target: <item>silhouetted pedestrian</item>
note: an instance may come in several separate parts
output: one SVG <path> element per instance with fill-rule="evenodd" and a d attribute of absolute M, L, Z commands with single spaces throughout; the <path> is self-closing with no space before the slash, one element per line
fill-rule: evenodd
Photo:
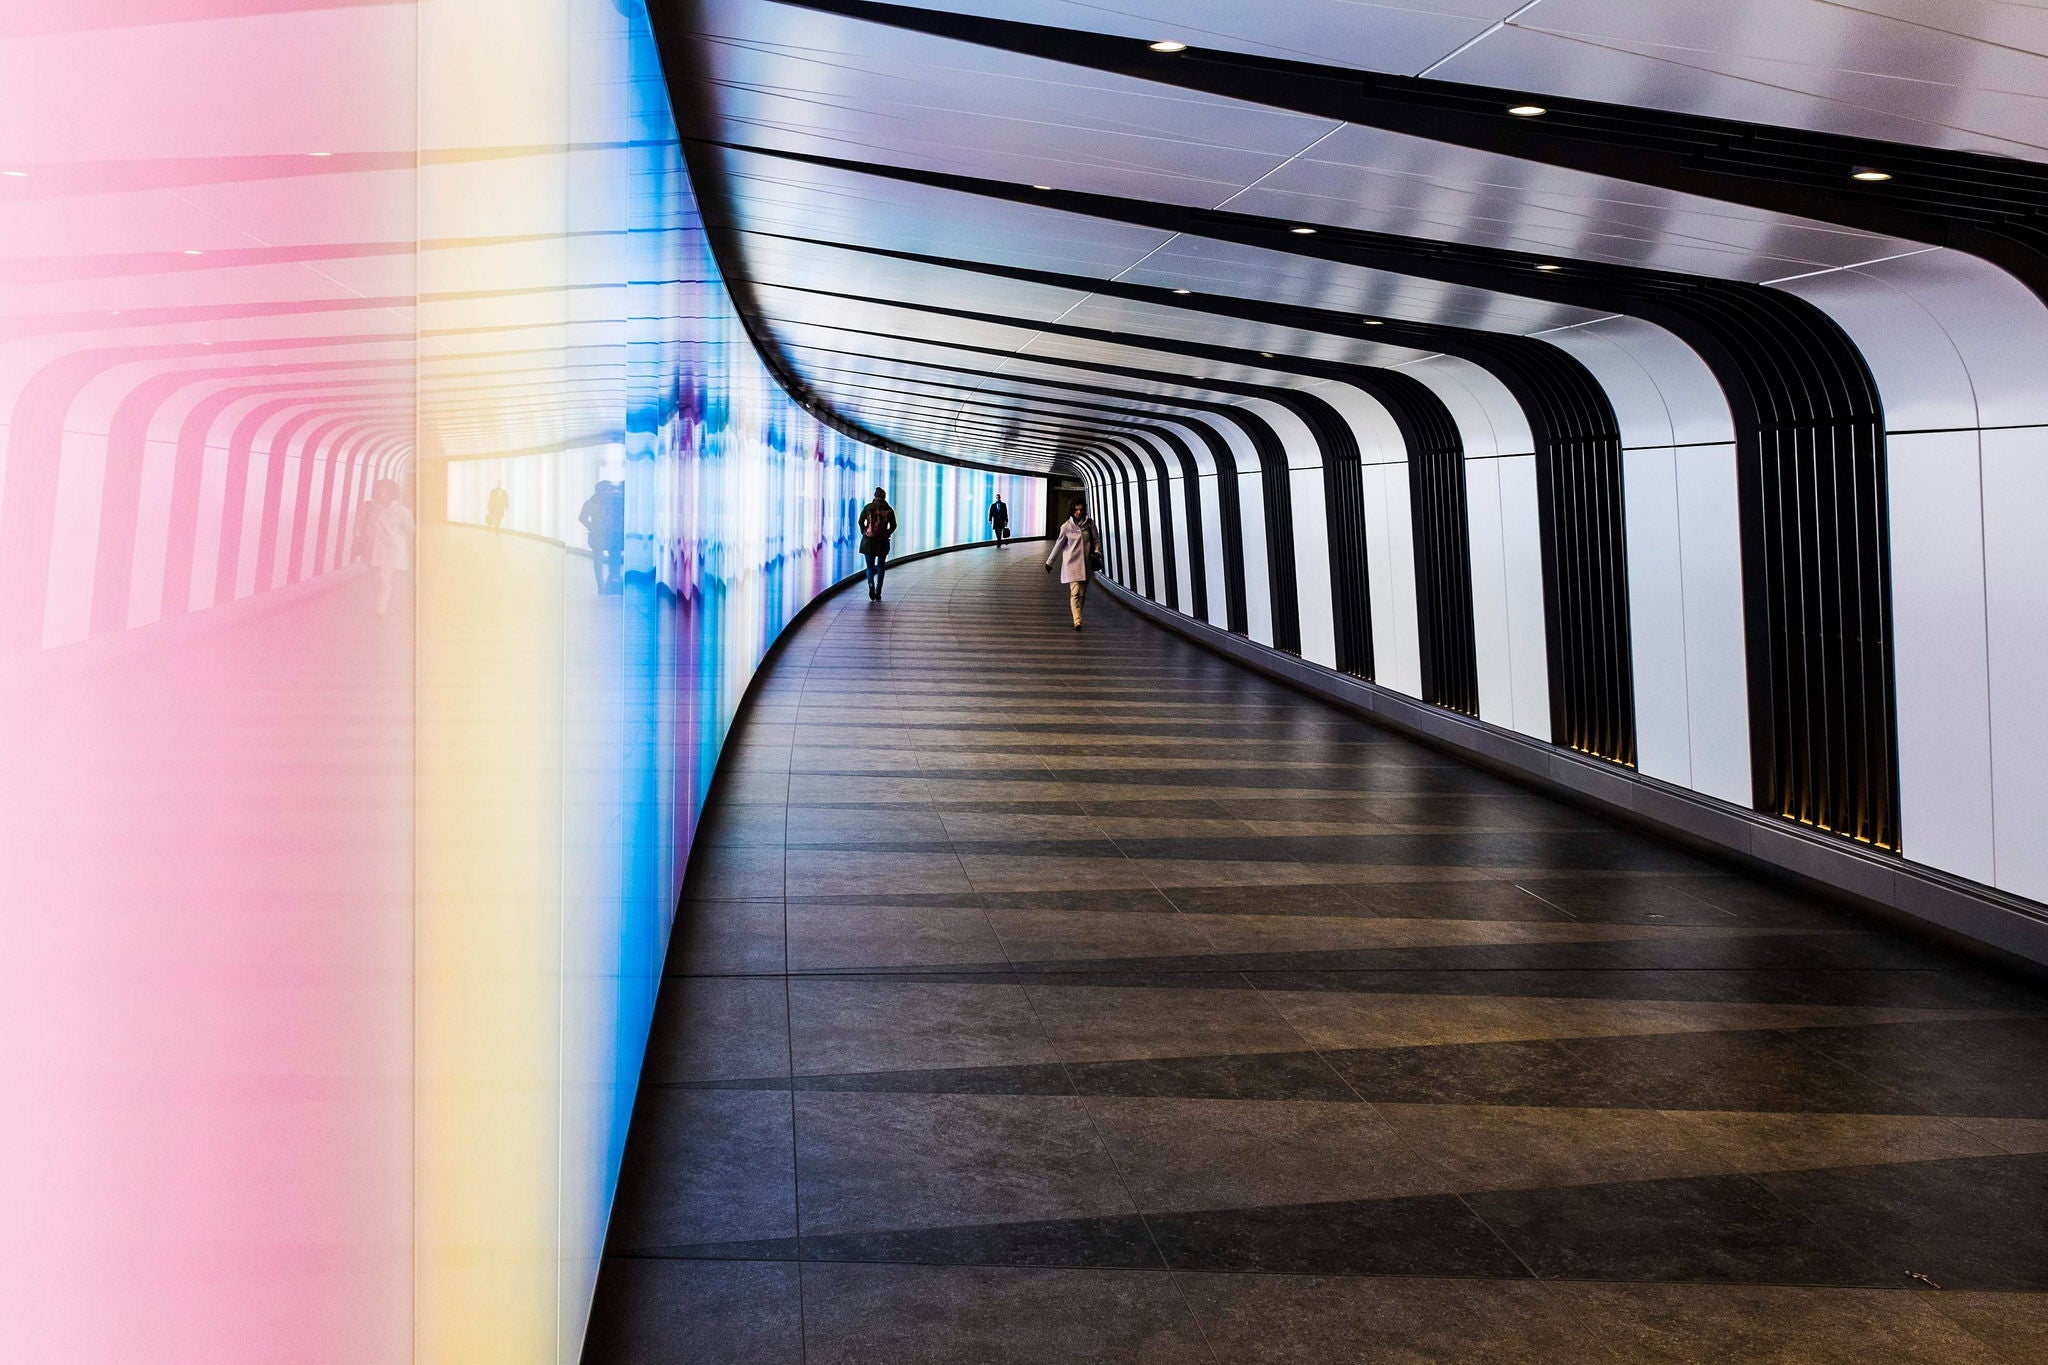
<path fill-rule="evenodd" d="M 493 487 L 488 497 L 486 523 L 487 527 L 495 531 L 501 529 L 509 504 L 509 495 L 501 483 Z"/>
<path fill-rule="evenodd" d="M 988 509 L 987 519 L 999 546 L 1008 539 L 1010 530 L 1010 518 L 1009 509 L 999 492 Z"/>
<path fill-rule="evenodd" d="M 369 558 L 373 520 L 377 507 L 374 496 L 363 500 L 357 507 L 353 516 L 351 538 L 351 562 L 367 562 Z"/>
<path fill-rule="evenodd" d="M 387 614 L 394 587 L 396 573 L 410 570 L 411 543 L 415 525 L 413 514 L 401 499 L 401 489 L 395 481 L 384 479 L 375 483 L 367 520 L 367 554 L 376 586 L 376 612 L 381 617 Z"/>
<path fill-rule="evenodd" d="M 1077 500 L 1073 503 L 1070 519 L 1063 523 L 1046 562 L 1047 573 L 1051 573 L 1057 561 L 1061 582 L 1068 585 L 1073 628 L 1081 629 L 1084 602 L 1090 577 L 1100 568 L 1099 538 L 1095 524 L 1086 514 L 1084 502 Z"/>
<path fill-rule="evenodd" d="M 602 595 L 618 594 L 624 591 L 623 572 L 624 518 L 623 483 L 600 481 L 579 512 L 579 522 L 586 528 L 598 593 Z"/>
<path fill-rule="evenodd" d="M 881 600 L 890 542 L 897 527 L 897 519 L 883 488 L 874 489 L 874 499 L 862 509 L 857 523 L 861 534 L 859 551 L 864 558 L 870 600 Z"/>

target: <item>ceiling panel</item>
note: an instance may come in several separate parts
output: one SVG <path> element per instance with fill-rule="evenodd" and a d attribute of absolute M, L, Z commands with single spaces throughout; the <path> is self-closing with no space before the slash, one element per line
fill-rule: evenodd
<path fill-rule="evenodd" d="M 2037 5 L 1954 0 L 1715 0 L 1544 0 L 1431 73 L 1442 78 L 1865 137 L 2041 158 L 2048 153 L 2048 11 Z"/>
<path fill-rule="evenodd" d="M 710 0 L 703 25 L 724 140 L 846 156 L 914 156 L 922 164 L 1027 183 L 1068 183 L 1085 173 L 1151 195 L 1232 190 L 1264 173 L 1328 129 L 1327 121 L 1225 100 L 755 0 Z"/>
<path fill-rule="evenodd" d="M 1411 237 L 1732 280 L 1771 282 L 1932 249 L 1925 244 L 1182 90 L 761 0 L 707 0 L 704 30 L 721 138 L 762 147 Z M 1522 336 L 1593 321 L 1604 314 L 1512 293 L 1453 285 L 734 150 L 720 153 L 746 273 L 758 283 L 769 330 L 821 392 L 885 430 L 931 439 L 926 418 L 892 415 L 876 376 L 919 376 L 917 404 L 962 409 L 915 359 L 1072 381 L 1076 375 L 1033 358 L 1066 358 L 1145 368 L 1158 379 L 1095 381 L 1193 397 L 1205 377 L 1307 386 L 1314 380 L 1037 331 L 1045 321 L 1366 365 L 1412 364 L 1421 351 L 787 240 L 806 238 Z M 1571 0 L 1289 0 L 1283 4 L 1230 0 L 946 0 L 926 8 L 1378 70 L 1950 146 L 1984 147 L 1987 129 L 2027 156 L 2048 142 L 2048 12 L 2031 6 L 1935 0 Z M 863 295 L 1015 317 L 1020 326 L 986 324 L 800 290 Z M 994 349 L 1010 359 L 947 351 L 946 341 Z M 882 360 L 833 359 L 832 349 L 868 351 Z"/>

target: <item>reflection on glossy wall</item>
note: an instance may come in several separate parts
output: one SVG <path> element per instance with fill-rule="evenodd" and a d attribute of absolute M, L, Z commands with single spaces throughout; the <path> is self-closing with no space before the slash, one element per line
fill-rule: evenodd
<path fill-rule="evenodd" d="M 804 602 L 855 567 L 853 516 L 869 488 L 890 487 L 903 524 L 898 553 L 974 539 L 999 484 L 1022 525 L 1040 524 L 1040 483 L 890 457 L 821 427 L 776 390 L 739 328 L 699 231 L 643 14 L 632 0 L 101 0 L 9 7 L 0 30 L 0 656 L 0 1080 L 14 1120 L 0 1127 L 0 1360 L 73 1362 L 542 1361 L 575 1359 L 682 861 L 718 748 L 756 661 Z M 622 546 L 616 571 L 591 550 L 584 512 Z"/>

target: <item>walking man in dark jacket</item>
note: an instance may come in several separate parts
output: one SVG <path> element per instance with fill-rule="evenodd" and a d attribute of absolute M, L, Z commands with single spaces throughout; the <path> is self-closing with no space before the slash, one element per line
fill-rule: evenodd
<path fill-rule="evenodd" d="M 987 519 L 999 546 L 1009 538 L 1010 521 L 1009 510 L 1000 493 L 997 493 L 993 502 L 988 509 Z"/>
<path fill-rule="evenodd" d="M 600 481 L 580 510 L 579 522 L 586 528 L 598 593 L 603 596 L 623 593 L 624 503 L 622 482 Z"/>
<path fill-rule="evenodd" d="M 859 516 L 858 525 L 861 535 L 859 550 L 864 558 L 870 600 L 881 600 L 890 541 L 897 527 L 896 515 L 887 500 L 886 491 L 879 487 L 874 490 L 873 500 L 863 508 Z"/>

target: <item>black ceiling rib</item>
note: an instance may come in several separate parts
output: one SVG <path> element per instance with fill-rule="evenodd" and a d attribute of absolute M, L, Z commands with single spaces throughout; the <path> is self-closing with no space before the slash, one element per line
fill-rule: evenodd
<path fill-rule="evenodd" d="M 1008 413 L 1021 418 L 1047 419 L 1076 416 L 1062 410 L 1069 408 L 1083 410 L 1079 420 L 1087 420 L 1118 428 L 1135 428 L 1142 425 L 1137 415 L 1125 408 L 1054 396 L 1020 395 L 998 390 L 946 383 L 914 376 L 880 376 L 861 371 L 825 371 L 832 376 L 829 381 L 834 387 L 866 392 L 886 392 L 930 398 L 933 402 L 958 402 L 976 408 Z M 872 379 L 890 379 L 899 384 L 943 389 L 966 396 L 957 399 L 938 394 L 919 394 L 917 390 L 880 389 L 872 385 L 848 383 L 845 378 L 849 373 Z M 1051 406 L 1019 406 L 994 403 L 991 398 L 1009 397 L 1026 404 Z M 814 349 L 799 344 L 791 349 L 800 351 Z"/>
<path fill-rule="evenodd" d="M 690 188 L 699 210 L 711 255 L 740 322 L 756 354 L 791 400 L 825 425 L 853 439 L 899 456 L 1002 473 L 1019 472 L 1015 467 L 957 457 L 902 443 L 844 417 L 804 382 L 765 328 L 758 325 L 751 278 L 729 226 L 732 220 L 729 188 L 719 156 L 707 154 L 702 139 L 718 129 L 717 115 L 710 102 L 715 85 L 706 66 L 703 46 L 695 37 L 702 29 L 702 0 L 659 0 L 659 14 L 650 11 Z"/>
<path fill-rule="evenodd" d="M 1195 47 L 1173 55 L 1151 52 L 1146 41 L 865 0 L 778 0 L 790 5 L 1028 56 L 1693 195 L 1954 249 L 1994 262 L 2048 301 L 2048 168 L 2031 161 L 1572 98 Z M 1854 182 L 1851 172 L 1864 166 L 1885 170 L 1894 178 L 1880 183 Z M 1506 112 L 1536 95 L 1547 112 L 1538 119 Z"/>
<path fill-rule="evenodd" d="M 1132 586 L 1141 591 L 1148 600 L 1157 600 L 1157 586 L 1152 546 L 1157 542 L 1153 540 L 1146 471 L 1134 454 L 1126 453 L 1131 456 L 1120 472 L 1126 522 L 1135 532 L 1131 548 Z"/>
<path fill-rule="evenodd" d="M 1461 465 L 1464 452 L 1456 421 L 1440 397 L 1425 385 L 1404 373 L 1317 359 L 1132 334 L 1117 333 L 1119 343 L 1129 347 L 1168 349 L 1183 355 L 1342 381 L 1369 393 L 1392 414 L 1411 461 L 1430 458 L 1449 459 Z M 1418 562 L 1426 569 L 1450 550 L 1436 542 L 1456 532 L 1456 549 L 1464 546 L 1462 477 L 1453 486 L 1459 495 L 1456 516 L 1433 519 L 1424 527 L 1417 543 Z M 1446 602 L 1445 610 L 1455 612 L 1457 603 L 1462 602 L 1464 657 L 1469 660 L 1471 627 L 1469 569 L 1461 579 L 1449 580 L 1434 596 Z M 918 338 L 921 344 L 958 349 L 1011 359 L 1024 359 L 1047 365 L 1086 369 L 1105 368 L 1091 363 L 1013 353 L 961 343 Z M 934 362 L 867 355 L 868 358 L 1043 386 L 1081 387 L 1029 376 L 940 365 Z M 1346 669 L 1371 677 L 1369 597 L 1365 617 L 1351 623 L 1355 641 L 1362 639 L 1364 652 L 1348 654 L 1353 667 Z M 1235 482 L 1225 481 L 1220 490 L 1228 535 L 1224 541 L 1227 563 L 1240 533 L 1239 513 L 1231 497 Z M 1470 689 L 1429 687 L 1429 659 L 1425 658 L 1425 699 L 1463 698 Z M 909 339 L 896 334 L 873 333 L 829 323 L 831 329 L 894 339 Z M 1226 593 L 1243 591 L 1241 567 L 1234 578 L 1226 578 Z M 1206 587 L 1197 579 L 1197 594 L 1206 620 Z M 1460 701 L 1444 700 L 1444 704 L 1476 713 L 1476 699 L 1467 707 Z M 1339 634 L 1339 663 L 1344 668 L 1347 655 L 1345 638 Z M 1200 387 L 1205 381 L 1191 377 L 1173 380 L 1188 387 Z M 1361 571 L 1356 581 L 1361 597 L 1366 591 L 1366 579 Z M 1337 561 L 1337 546 L 1333 543 L 1333 574 L 1344 571 Z M 1227 454 L 1218 457 L 1219 468 L 1229 468 Z M 1199 518 L 1199 502 L 1191 504 L 1190 515 Z M 1188 488 L 1199 497 L 1199 483 L 1191 481 Z M 1153 395 L 1154 401 L 1170 403 L 1178 400 Z M 1129 373 L 1119 367 L 1107 367 L 1111 373 Z M 1343 601 L 1333 595 L 1333 610 Z M 1228 627 L 1242 634 L 1243 624 Z M 1333 533 L 1343 530 L 1340 524 L 1333 526 Z M 1461 583 L 1463 592 L 1453 591 Z"/>
<path fill-rule="evenodd" d="M 1240 427 L 1258 455 L 1268 541 L 1269 587 L 1275 647 L 1299 652 L 1299 623 L 1291 524 L 1291 495 L 1285 451 L 1276 431 L 1264 419 L 1234 404 L 1173 396 L 1133 395 L 1145 400 L 1212 413 Z M 1182 376 L 1134 367 L 1033 356 L 960 343 L 881 333 L 894 339 L 984 353 L 1002 358 L 1083 369 L 1140 380 L 1281 401 L 1297 393 L 1280 387 Z M 771 288 L 994 324 L 1019 329 L 1068 333 L 1067 326 L 948 308 L 941 306 L 779 284 Z M 1219 508 L 1233 536 L 1242 537 L 1241 506 L 1234 480 L 1219 480 Z M 1233 573 L 1226 608 L 1231 629 L 1244 634 L 1249 616 L 1242 613 L 1242 562 L 1230 565 Z M 1219 471 L 1236 473 L 1236 461 L 1220 433 L 1202 432 Z M 1171 350 L 1173 345 L 1158 339 L 1145 339 L 1140 348 Z M 1074 333 L 1116 341 L 1119 335 L 1078 328 Z M 1286 539 L 1273 539 L 1275 524 L 1290 528 Z M 1117 344 L 1134 345 L 1126 335 Z M 1226 542 L 1226 563 L 1232 559 Z"/>
<path fill-rule="evenodd" d="M 1463 459 L 1462 439 L 1449 408 L 1433 390 L 1405 373 L 1318 359 L 1189 342 L 1181 353 L 1238 364 L 1344 382 L 1371 395 L 1390 413 L 1402 437 L 1409 461 L 1447 459 L 1460 467 Z M 1338 664 L 1340 669 L 1371 678 L 1369 595 L 1364 598 L 1366 615 L 1362 619 L 1341 618 L 1338 623 Z M 1461 657 L 1468 666 L 1454 675 L 1461 678 L 1470 670 L 1471 640 L 1470 569 L 1461 576 L 1450 578 L 1431 600 L 1441 599 L 1455 618 L 1448 634 L 1463 641 Z M 1456 486 L 1460 491 L 1456 517 L 1431 518 L 1417 542 L 1418 563 L 1426 569 L 1449 551 L 1435 542 L 1454 533 L 1459 553 L 1465 544 L 1461 476 Z M 946 366 L 926 361 L 816 348 L 880 361 L 1047 386 L 1059 383 L 1027 376 Z M 1425 650 L 1424 679 L 1425 699 L 1475 697 L 1468 706 L 1461 700 L 1443 702 L 1476 715 L 1476 683 L 1464 688 L 1447 681 L 1442 687 L 1431 687 L 1431 656 Z M 1191 533 L 1189 540 L 1193 593 L 1198 615 L 1207 620 L 1206 550 Z M 1187 468 L 1191 524 L 1201 525 L 1200 485 L 1184 443 L 1177 453 Z M 1352 501 L 1338 489 L 1332 496 L 1333 537 L 1344 530 L 1337 520 Z M 1333 573 L 1350 573 L 1353 566 L 1337 564 L 1338 545 L 1362 546 L 1363 540 L 1347 536 L 1332 541 Z M 1367 581 L 1361 566 L 1354 581 L 1363 586 Z M 1126 337 L 1128 344 L 1142 347 L 1143 341 Z M 1333 609 L 1342 607 L 1342 599 L 1333 596 Z M 1433 578 L 1424 583 L 1426 593 L 1434 582 Z M 1461 601 L 1463 614 L 1454 615 Z"/>
<path fill-rule="evenodd" d="M 1193 291 L 1186 293 L 1094 277 L 776 234 L 756 234 L 868 255 L 1016 280 L 1075 292 L 1100 294 L 1154 305 L 1456 356 L 1484 367 L 1510 389 L 1526 413 L 1539 449 L 1548 441 L 1619 440 L 1618 424 L 1598 380 L 1574 357 L 1546 340 L 1436 324 L 1389 320 L 1375 326 L 1354 313 Z M 1077 338 L 1217 358 L 1202 345 L 1149 336 L 1134 344 L 1129 334 L 1059 322 L 1031 322 L 1036 329 Z M 1004 321 L 997 316 L 962 310 L 943 310 L 967 320 Z M 1352 366 L 1350 374 L 1370 373 L 1372 367 Z M 876 303 L 854 294 L 838 296 Z"/>
<path fill-rule="evenodd" d="M 1200 472 L 1191 449 L 1179 433 L 1162 423 L 1138 421 L 1139 414 L 1126 406 L 1111 406 L 1058 395 L 1020 394 L 1010 390 L 947 384 L 914 376 L 895 376 L 898 382 L 927 385 L 977 394 L 993 393 L 1027 402 L 1050 403 L 1114 415 L 1133 430 L 1144 432 L 1164 444 L 1180 467 L 1189 528 L 1187 574 L 1193 615 L 1208 620 L 1207 552 L 1201 536 L 1203 499 Z M 798 343 L 792 349 L 873 360 L 879 363 L 938 370 L 949 373 L 1096 394 L 1131 392 L 1034 378 L 1030 376 L 968 369 L 933 362 L 847 351 Z M 1173 540 L 1174 515 L 1168 498 L 1162 496 L 1168 591 L 1174 592 L 1179 566 Z M 1150 451 L 1163 492 L 1171 486 L 1162 456 Z"/>
<path fill-rule="evenodd" d="M 1035 269 L 770 234 L 756 234 L 859 253 L 1180 309 L 1457 355 L 1485 368 L 1506 386 L 1526 415 L 1535 446 L 1547 581 L 1546 633 L 1554 739 L 1600 757 L 1633 764 L 1632 660 L 1626 632 L 1626 583 L 1620 499 L 1560 498 L 1565 491 L 1588 482 L 1619 490 L 1621 454 L 1619 424 L 1599 381 L 1573 356 L 1548 341 L 1432 324 L 1391 321 L 1374 328 L 1352 313 L 1138 285 Z M 1370 677 L 1369 601 L 1363 579 L 1340 573 L 1332 558 L 1333 607 L 1342 622 L 1348 669 Z M 1040 331 L 1087 340 L 1218 359 L 1218 348 L 1053 321 L 1027 324 Z M 1290 391 L 1204 379 L 1201 386 L 1269 398 L 1297 412 L 1314 429 L 1324 421 L 1302 413 L 1319 402 Z M 1325 444 L 1326 512 L 1350 492 L 1344 449 Z M 903 305 L 975 321 L 1023 325 L 1016 319 L 931 305 Z M 1371 367 L 1354 367 L 1360 387 L 1372 388 Z M 1599 642 L 1567 635 L 1580 628 L 1602 631 Z M 1567 590 L 1550 599 L 1552 582 Z M 1228 359 L 1247 364 L 1239 350 Z"/>
<path fill-rule="evenodd" d="M 1799 488 L 1847 487 L 1883 478 L 1884 446 L 1881 398 L 1860 351 L 1835 320 L 1805 300 L 1776 288 L 1579 260 L 1554 271 L 1555 258 L 1319 225 L 1314 235 L 1294 235 L 1292 222 L 1069 191 L 1044 191 L 978 178 L 771 152 L 836 168 L 1347 264 L 1639 316 L 1666 328 L 1701 355 L 1729 400 L 1742 473 L 1746 599 L 1759 630 L 1750 647 L 1752 751 L 1760 807 L 1896 848 L 1894 669 L 1888 636 L 1889 568 L 1878 508 L 1867 498 L 1813 494 L 1808 520 L 1848 519 L 1843 542 L 1860 548 L 1871 599 L 1810 615 L 1819 584 L 1839 577 L 1813 556 L 1834 552 L 1813 539 L 1769 531 L 1786 519 L 1765 509 L 1801 499 Z M 1553 736 L 1587 752 L 1632 764 L 1634 747 L 1625 578 L 1609 567 L 1623 554 L 1619 471 L 1604 442 L 1549 445 L 1541 474 Z M 1825 653 L 1844 619 L 1861 622 L 1862 646 L 1834 665 L 1865 680 L 1852 696 L 1827 699 L 1808 693 L 1827 672 L 1798 664 L 1814 646 L 1799 631 L 1817 630 Z M 1833 703 L 1861 717 L 1853 730 L 1812 752 L 1813 719 Z M 1531 123 L 1505 114 L 1502 100 L 1485 116 L 1522 137 Z M 1124 285 L 1124 295 L 1179 306 L 1182 296 Z M 1835 198 L 1870 203 L 1873 187 L 1859 186 Z M 2029 282 L 2040 293 L 2048 275 L 2037 257 Z M 1400 341 L 1391 319 L 1374 338 Z M 1822 801 L 1819 788 L 1856 794 Z M 2048 204 L 2048 171 L 2037 176 Z"/>
<path fill-rule="evenodd" d="M 1021 409 L 1002 407 L 993 403 L 959 400 L 976 411 L 964 414 L 938 405 L 949 400 L 935 399 L 930 403 L 919 402 L 901 392 L 841 383 L 834 387 L 852 392 L 889 394 L 887 400 L 874 404 L 865 399 L 854 400 L 850 407 L 865 404 L 927 422 L 959 421 L 975 431 L 996 433 L 995 440 L 1008 439 L 1004 433 L 1013 432 L 1031 443 L 1053 446 L 1078 436 L 1100 434 L 1100 422 L 1074 422 L 1047 415 L 1033 415 Z M 989 417 L 991 411 L 1002 415 Z"/>
<path fill-rule="evenodd" d="M 1171 483 L 1163 456 L 1150 442 L 1135 439 L 1140 433 L 1154 437 L 1177 451 L 1185 477 L 1193 475 L 1192 454 L 1178 436 L 1157 425 L 1139 422 L 1129 410 L 1063 397 L 1026 396 L 909 376 L 882 376 L 863 371 L 827 371 L 832 388 L 868 392 L 876 391 L 871 385 L 847 383 L 843 375 L 850 373 L 873 379 L 888 379 L 899 385 L 920 385 L 968 396 L 955 399 L 934 398 L 1018 417 L 1028 413 L 1057 417 L 1067 416 L 1063 408 L 1085 409 L 1094 421 L 1111 431 L 1132 434 L 1132 457 L 1149 464 L 1159 489 L 1161 575 L 1168 601 L 1178 602 L 1179 562 L 1174 540 L 1175 520 Z M 989 401 L 997 397 L 1013 398 L 1035 405 L 1025 408 Z M 1191 564 L 1198 566 L 1203 562 L 1200 546 L 1190 549 Z M 1200 504 L 1198 484 L 1188 486 L 1198 512 Z"/>
<path fill-rule="evenodd" d="M 1811 537 L 1792 536 L 1785 518 L 1774 512 L 1814 490 L 1883 482 L 1884 444 L 1881 400 L 1862 354 L 1840 326 L 1817 307 L 1780 289 L 1595 262 L 1562 263 L 1552 258 L 1320 225 L 1315 235 L 1294 235 L 1291 222 L 1069 191 L 1040 191 L 987 179 L 875 166 L 798 154 L 791 159 L 1169 231 L 1186 232 L 1314 258 L 1640 316 L 1671 331 L 1703 357 L 1729 401 L 1743 477 L 1745 597 L 1755 630 L 1749 651 L 1753 765 L 1760 807 L 1889 847 L 1897 847 L 1895 672 L 1889 640 L 1889 563 L 1877 506 L 1868 498 L 1812 493 L 1807 520 L 1833 525 L 1846 516 L 1843 540 L 1867 560 L 1855 576 L 1872 580 L 1868 602 L 1848 594 L 1837 611 L 1810 613 L 1821 584 L 1841 577 L 1814 557 L 1835 552 Z M 1634 747 L 1625 581 L 1608 567 L 1622 555 L 1619 468 L 1603 448 L 1552 446 L 1541 474 L 1553 736 L 1587 752 L 1632 764 Z M 1824 698 L 1810 690 L 1831 673 L 1798 662 L 1815 648 L 1831 652 L 1843 621 L 1858 621 L 1860 646 L 1835 662 L 1833 672 L 1865 680 L 1849 697 Z M 2025 272 L 1998 250 L 1978 250 L 2044 291 L 2043 218 L 2036 205 Z M 1834 704 L 1859 717 L 1854 730 L 1814 749 L 1815 717 Z M 1540 128 L 1506 114 L 1503 98 L 1484 117 L 1519 138 L 1570 126 L 1555 108 Z M 1831 200 L 1864 206 L 1882 197 L 1878 187 L 1843 189 L 1837 173 Z M 2038 204 L 2048 205 L 2048 171 L 2036 171 Z M 1900 235 L 1935 241 L 1923 224 L 1913 232 L 1876 224 Z M 1181 297 L 1150 290 L 1153 301 L 1177 305 Z M 1834 222 L 1811 205 L 1790 210 Z M 1397 341 L 1391 320 L 1375 336 Z M 1823 800 L 1820 789 L 1852 794 Z"/>

